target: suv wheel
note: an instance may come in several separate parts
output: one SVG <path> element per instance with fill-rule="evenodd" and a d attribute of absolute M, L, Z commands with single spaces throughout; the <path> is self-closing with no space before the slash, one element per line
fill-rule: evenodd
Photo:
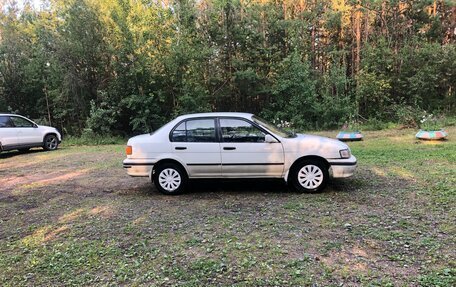
<path fill-rule="evenodd" d="M 52 150 L 56 150 L 58 147 L 58 140 L 56 136 L 51 134 L 52 135 L 48 135 L 44 138 L 43 147 L 44 149 L 50 151 Z"/>

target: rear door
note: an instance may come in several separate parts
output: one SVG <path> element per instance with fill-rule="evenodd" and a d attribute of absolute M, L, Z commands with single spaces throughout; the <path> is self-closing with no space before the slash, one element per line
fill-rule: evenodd
<path fill-rule="evenodd" d="M 0 143 L 3 148 L 6 149 L 10 147 L 15 146 L 17 143 L 17 133 L 11 121 L 9 116 L 0 116 Z"/>
<path fill-rule="evenodd" d="M 267 132 L 259 128 L 252 123 L 244 119 L 238 118 L 220 118 L 221 147 L 222 163 L 222 177 L 281 177 L 283 172 L 284 162 L 284 154 L 282 145 L 279 141 L 272 143 L 265 143 L 265 137 Z"/>
<path fill-rule="evenodd" d="M 220 145 L 216 131 L 216 122 L 215 118 L 196 118 L 186 120 L 177 125 L 172 131 L 170 137 L 173 151 L 186 165 L 190 177 L 198 177 L 202 178 L 219 177 L 221 176 L 221 162 Z"/>
<path fill-rule="evenodd" d="M 19 146 L 40 145 L 43 141 L 43 136 L 39 130 L 34 123 L 24 118 L 16 116 L 10 116 L 11 120 L 14 126 L 14 130 L 16 131 L 17 135 L 17 145 Z"/>

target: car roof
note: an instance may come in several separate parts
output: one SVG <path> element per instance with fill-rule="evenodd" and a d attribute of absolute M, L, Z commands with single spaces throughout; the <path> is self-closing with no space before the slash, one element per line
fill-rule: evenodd
<path fill-rule="evenodd" d="M 24 116 L 16 114 L 8 113 L 0 113 L 0 116 L 19 116 L 23 117 Z"/>
<path fill-rule="evenodd" d="M 250 113 L 236 112 L 210 112 L 206 113 L 201 113 L 187 114 L 179 116 L 178 119 L 194 118 L 201 117 L 235 117 L 250 118 L 254 115 Z"/>

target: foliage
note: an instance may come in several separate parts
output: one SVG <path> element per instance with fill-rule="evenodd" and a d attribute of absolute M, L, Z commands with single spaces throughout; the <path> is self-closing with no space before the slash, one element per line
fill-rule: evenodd
<path fill-rule="evenodd" d="M 456 282 L 456 269 L 454 268 L 446 268 L 442 270 L 421 276 L 420 277 L 420 285 L 423 286 L 453 286 Z"/>
<path fill-rule="evenodd" d="M 392 106 L 395 111 L 394 119 L 400 124 L 401 124 L 405 127 L 417 127 L 420 119 L 419 118 L 419 109 L 417 108 L 413 108 L 412 106 L 401 104 L 399 104 L 399 105 Z"/>
<path fill-rule="evenodd" d="M 118 112 L 116 111 L 115 107 L 111 106 L 104 102 L 103 102 L 97 107 L 93 99 L 90 104 L 91 105 L 90 114 L 87 120 L 87 128 L 98 134 L 103 135 L 107 135 L 111 133 L 111 131 L 115 130 L 115 125 L 117 122 L 117 116 Z"/>
<path fill-rule="evenodd" d="M 80 136 L 71 136 L 65 137 L 64 144 L 66 146 L 73 146 L 90 145 L 88 146 L 95 145 L 102 145 L 119 144 L 123 144 L 127 141 L 124 138 L 116 136 L 102 135 L 95 133 L 90 129 L 84 129 Z"/>
<path fill-rule="evenodd" d="M 382 76 L 374 73 L 361 70 L 357 76 L 357 81 L 358 85 L 356 93 L 357 93 L 357 99 L 359 102 L 359 107 L 363 114 L 376 117 L 381 116 L 385 117 L 385 110 L 387 110 L 388 100 L 391 98 L 389 92 L 390 94 L 391 85 L 388 79 L 386 79 Z"/>
<path fill-rule="evenodd" d="M 360 129 L 365 130 L 372 130 L 370 131 L 377 130 L 390 129 L 396 127 L 396 124 L 389 122 L 383 121 L 376 118 L 369 118 L 367 121 L 360 125 Z"/>
<path fill-rule="evenodd" d="M 429 114 L 425 112 L 424 111 L 424 115 L 421 117 L 419 126 L 422 130 L 429 131 L 436 131 L 441 129 L 446 125 L 445 122 L 445 117 L 443 116 L 437 116 L 433 114 Z"/>
<path fill-rule="evenodd" d="M 290 122 L 295 128 L 316 129 L 340 127 L 352 114 L 376 126 L 393 120 L 406 126 L 415 126 L 422 110 L 451 115 L 456 114 L 456 51 L 454 29 L 454 7 L 445 1 L 389 1 L 271 1 L 206 0 L 150 1 L 120 0 L 46 1 L 41 9 L 34 9 L 27 0 L 21 9 L 13 0 L 0 6 L 0 111 L 13 111 L 34 118 L 51 118 L 51 123 L 69 134 L 80 135 L 86 127 L 98 134 L 126 135 L 150 131 L 178 114 L 209 111 L 241 111 L 257 113 L 271 120 L 277 118 Z"/>
<path fill-rule="evenodd" d="M 315 86 L 315 81 L 310 77 L 310 73 L 308 65 L 302 62 L 298 54 L 294 53 L 282 61 L 277 70 L 277 77 L 272 90 L 273 99 L 271 100 L 270 113 L 273 113 L 272 117 L 291 122 L 295 126 L 302 128 L 307 127 L 313 127 L 317 119 L 320 108 L 316 99 Z"/>
<path fill-rule="evenodd" d="M 343 128 L 342 126 L 342 130 L 349 131 L 359 131 L 360 129 L 360 120 L 357 114 L 350 114 L 348 118 L 348 121 L 345 122 Z"/>

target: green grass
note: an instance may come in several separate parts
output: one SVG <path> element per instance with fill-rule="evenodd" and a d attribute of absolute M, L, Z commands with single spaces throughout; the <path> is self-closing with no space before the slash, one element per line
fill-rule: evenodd
<path fill-rule="evenodd" d="M 414 138 L 414 130 L 395 129 L 365 132 L 365 141 L 348 143 L 359 162 L 358 170 L 353 178 L 333 181 L 322 194 L 302 194 L 291 192 L 280 182 L 247 181 L 237 182 L 194 182 L 187 194 L 173 197 L 159 195 L 147 178 L 129 178 L 121 167 L 124 145 L 76 146 L 65 144 L 56 152 L 5 153 L 0 156 L 0 286 L 103 286 L 116 285 L 143 286 L 337 286 L 454 286 L 456 282 L 455 234 L 456 202 L 456 127 L 448 127 L 450 138 L 444 142 L 421 142 Z M 337 131 L 318 133 L 334 137 Z"/>
<path fill-rule="evenodd" d="M 88 135 L 85 135 L 81 136 L 68 136 L 64 138 L 63 143 L 64 145 L 68 146 L 99 145 L 125 144 L 126 144 L 127 140 L 127 139 L 121 137 L 109 136 Z"/>

